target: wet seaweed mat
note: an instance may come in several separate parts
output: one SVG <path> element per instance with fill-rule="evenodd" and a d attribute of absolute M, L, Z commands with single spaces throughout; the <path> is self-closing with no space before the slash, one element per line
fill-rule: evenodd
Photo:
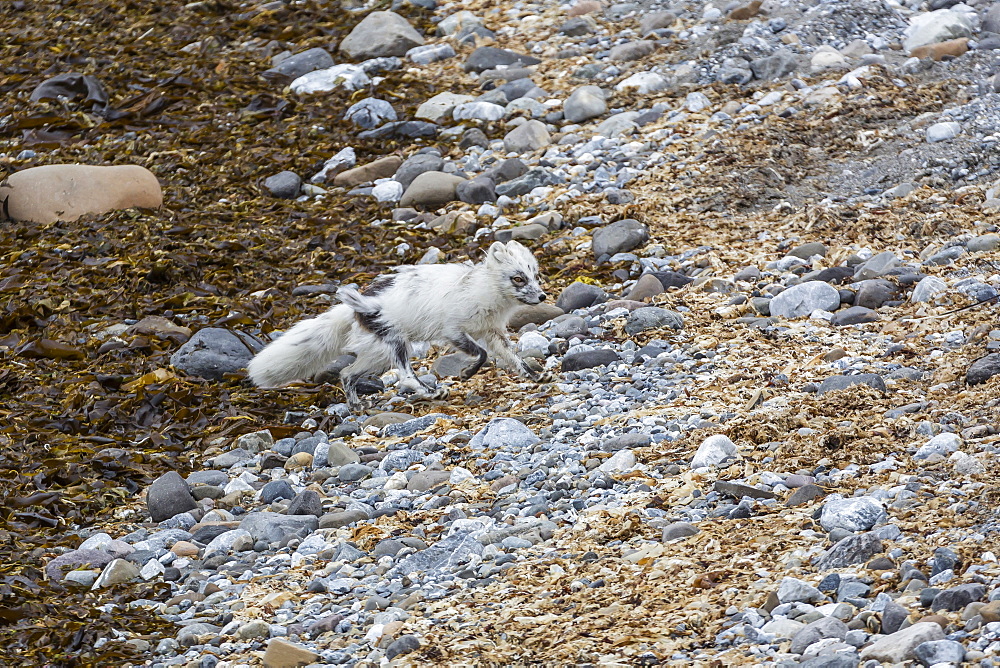
<path fill-rule="evenodd" d="M 163 624 L 124 605 L 133 598 L 158 598 L 159 587 L 121 586 L 99 595 L 72 591 L 45 579 L 40 566 L 59 548 L 78 545 L 77 528 L 106 519 L 166 470 L 188 470 L 190 457 L 214 436 L 238 433 L 250 424 L 280 424 L 285 411 L 334 400 L 314 393 L 252 393 L 238 377 L 217 384 L 178 377 L 168 371 L 168 357 L 187 336 L 172 329 L 107 330 L 152 314 L 199 326 L 246 327 L 259 322 L 282 324 L 323 308 L 323 301 L 305 298 L 286 301 L 252 294 L 268 284 L 285 296 L 300 281 L 323 282 L 374 273 L 409 257 L 391 251 L 406 241 L 415 248 L 429 241 L 426 233 L 365 225 L 375 212 L 353 200 L 329 200 L 321 207 L 261 197 L 258 181 L 282 167 L 306 171 L 322 164 L 341 142 L 341 121 L 329 118 L 329 105 L 347 106 L 347 94 L 339 91 L 315 100 L 293 100 L 257 77 L 268 57 L 258 49 L 276 38 L 308 46 L 330 46 L 350 29 L 349 16 L 312 1 L 276 11 L 244 11 L 235 3 L 155 4 L 69 1 L 56 3 L 5 3 L 0 10 L 6 37 L 0 48 L 0 137 L 8 156 L 32 149 L 39 158 L 0 164 L 5 172 L 51 162 L 145 165 L 165 184 L 165 208 L 156 212 L 121 212 L 68 224 L 0 223 L 0 492 L 5 498 L 0 526 L 0 662 L 4 665 L 119 665 L 143 644 L 99 643 L 123 628 L 140 638 L 156 632 Z M 68 86 L 69 101 L 28 98 L 41 82 L 69 71 L 88 75 L 76 96 Z M 351 137 L 360 159 L 394 150 L 392 140 L 370 145 Z M 426 86 L 390 72 L 387 89 L 418 90 Z M 437 239 L 443 251 L 467 252 L 449 240 Z M 125 344 L 109 344 L 112 332 Z"/>

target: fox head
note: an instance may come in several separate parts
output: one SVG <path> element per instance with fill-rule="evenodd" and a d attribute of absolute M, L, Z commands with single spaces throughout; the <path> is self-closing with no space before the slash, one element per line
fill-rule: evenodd
<path fill-rule="evenodd" d="M 485 262 L 487 267 L 494 273 L 503 294 L 523 303 L 533 305 L 544 301 L 547 297 L 540 285 L 537 261 L 530 251 L 516 241 L 510 241 L 506 243 L 494 242 L 489 249 Z"/>

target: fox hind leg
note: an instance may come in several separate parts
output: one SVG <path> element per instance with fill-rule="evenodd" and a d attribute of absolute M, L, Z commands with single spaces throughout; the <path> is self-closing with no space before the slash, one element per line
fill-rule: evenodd
<path fill-rule="evenodd" d="M 451 338 L 449 342 L 459 351 L 477 359 L 474 363 L 463 371 L 460 377 L 463 380 L 468 380 L 479 371 L 488 359 L 488 354 L 486 350 L 475 341 L 467 334 L 463 334 Z"/>

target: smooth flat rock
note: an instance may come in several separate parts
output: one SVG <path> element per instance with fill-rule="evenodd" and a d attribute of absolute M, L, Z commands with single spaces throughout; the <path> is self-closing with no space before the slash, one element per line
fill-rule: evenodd
<path fill-rule="evenodd" d="M 505 49 L 488 46 L 484 46 L 476 49 L 471 53 L 463 66 L 464 71 L 478 73 L 488 70 L 492 70 L 502 66 L 506 68 L 536 65 L 542 62 L 537 58 Z"/>
<path fill-rule="evenodd" d="M 447 92 L 442 92 L 428 99 L 419 106 L 414 114 L 415 118 L 436 123 L 447 123 L 453 118 L 452 114 L 455 108 L 460 105 L 474 100 L 474 96 Z"/>
<path fill-rule="evenodd" d="M 163 201 L 161 187 L 155 175 L 147 169 L 138 165 L 96 166 L 77 164 L 62 164 L 34 167 L 10 174 L 0 189 L 0 201 L 6 200 L 5 212 L 0 212 L 0 218 L 5 215 L 14 220 L 47 223 L 59 221 L 73 221 L 86 214 L 102 214 L 110 211 L 135 207 L 159 208 Z"/>
<path fill-rule="evenodd" d="M 263 668 L 297 668 L 315 663 L 319 659 L 319 655 L 305 647 L 279 638 L 273 638 L 268 643 L 263 659 Z"/>
<path fill-rule="evenodd" d="M 543 303 L 536 305 L 524 306 L 515 311 L 507 325 L 511 330 L 518 331 L 526 324 L 532 323 L 539 325 L 543 324 L 565 313 L 565 311 L 557 305 Z"/>
<path fill-rule="evenodd" d="M 621 358 L 617 352 L 611 349 L 604 348 L 567 354 L 563 359 L 561 369 L 564 372 L 581 370 L 600 366 L 604 366 L 618 362 Z"/>
<path fill-rule="evenodd" d="M 390 155 L 351 169 L 346 170 L 336 175 L 333 181 L 334 186 L 350 188 L 381 178 L 387 178 L 392 176 L 396 173 L 403 161 L 401 157 L 394 155 Z"/>
<path fill-rule="evenodd" d="M 883 392 L 887 390 L 884 379 L 880 375 L 868 373 L 869 374 L 842 375 L 832 376 L 823 380 L 818 387 L 817 394 L 821 395 L 831 391 L 842 390 L 855 385 L 864 384 Z"/>
<path fill-rule="evenodd" d="M 458 184 L 466 180 L 459 176 L 437 171 L 428 171 L 418 175 L 406 189 L 398 204 L 402 207 L 408 207 L 419 206 L 435 208 L 442 206 L 457 199 L 456 189 Z"/>

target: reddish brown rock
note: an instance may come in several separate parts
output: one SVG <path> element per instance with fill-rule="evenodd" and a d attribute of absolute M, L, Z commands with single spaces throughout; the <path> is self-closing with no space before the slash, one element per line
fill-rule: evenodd
<path fill-rule="evenodd" d="M 732 20 L 747 20 L 756 16 L 759 12 L 762 4 L 762 0 L 754 0 L 747 5 L 743 5 L 734 9 L 729 13 L 728 18 Z"/>
<path fill-rule="evenodd" d="M 342 172 L 335 177 L 333 183 L 336 186 L 350 188 L 381 178 L 391 177 L 399 167 L 402 162 L 402 157 L 390 155 L 361 166 Z"/>
<path fill-rule="evenodd" d="M 951 40 L 920 46 L 913 49 L 910 53 L 910 57 L 916 57 L 921 59 L 930 58 L 935 61 L 939 61 L 948 56 L 957 57 L 962 55 L 968 51 L 968 38 L 960 38 Z"/>
<path fill-rule="evenodd" d="M 4 185 L 0 186 L 0 201 L 6 200 L 6 212 L 12 220 L 40 222 L 72 221 L 86 214 L 99 214 L 114 210 L 134 207 L 157 208 L 162 205 L 162 192 L 156 175 L 139 165 L 97 166 L 74 164 L 37 166 L 11 174 Z"/>

